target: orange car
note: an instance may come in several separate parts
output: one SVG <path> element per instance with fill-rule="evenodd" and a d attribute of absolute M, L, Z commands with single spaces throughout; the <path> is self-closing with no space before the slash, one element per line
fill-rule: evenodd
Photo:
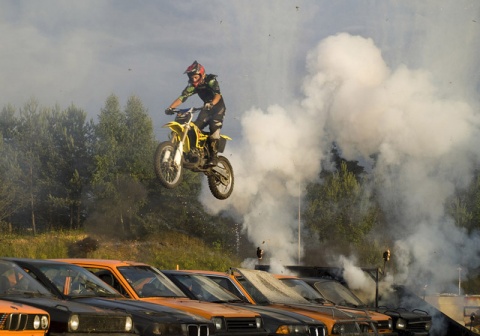
<path fill-rule="evenodd" d="M 376 322 L 368 316 L 341 310 L 334 306 L 323 306 L 311 303 L 277 279 L 271 274 L 263 271 L 243 269 L 232 269 L 227 273 L 197 270 L 193 270 L 185 271 L 207 276 L 237 296 L 253 304 L 265 305 L 295 312 L 304 315 L 322 322 L 327 326 L 329 335 L 341 335 L 346 334 L 365 335 L 380 334 L 376 327 Z M 390 331 L 382 334 L 397 335 L 393 330 L 386 328 Z"/>
<path fill-rule="evenodd" d="M 309 284 L 295 276 L 274 274 L 275 277 L 297 292 L 299 294 L 306 299 L 311 302 L 329 306 L 335 305 L 335 304 L 327 300 L 318 292 L 309 285 Z M 393 327 L 392 318 L 388 316 L 375 311 L 370 311 L 363 309 L 336 305 L 339 309 L 355 314 L 362 315 L 366 315 L 372 318 L 376 323 L 378 332 L 382 334 L 388 333 L 392 333 Z"/>
<path fill-rule="evenodd" d="M 81 266 L 95 274 L 107 283 L 129 298 L 150 302 L 182 310 L 208 319 L 215 323 L 215 335 L 244 336 L 263 336 L 268 334 L 263 326 L 263 322 L 259 313 L 241 308 L 224 306 L 220 304 L 191 300 L 170 280 L 156 268 L 144 263 L 129 261 L 89 259 L 57 259 L 57 260 Z"/>
<path fill-rule="evenodd" d="M 47 333 L 50 321 L 49 315 L 46 311 L 30 306 L 3 300 L 0 300 L 0 335 L 37 336 L 43 336 Z"/>

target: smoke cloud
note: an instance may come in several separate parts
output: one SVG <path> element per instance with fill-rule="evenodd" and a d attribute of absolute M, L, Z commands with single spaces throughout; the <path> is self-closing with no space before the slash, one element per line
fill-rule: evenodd
<path fill-rule="evenodd" d="M 445 204 L 457 189 L 465 188 L 471 180 L 474 167 L 479 163 L 479 117 L 468 103 L 445 95 L 435 85 L 430 72 L 401 65 L 394 69 L 388 67 L 373 39 L 342 33 L 326 38 L 308 54 L 306 61 L 307 74 L 303 83 L 303 98 L 287 107 L 271 106 L 264 111 L 253 107 L 243 115 L 241 120 L 244 143 L 230 156 L 236 175 L 235 192 L 229 200 L 221 202 L 204 202 L 211 211 L 229 210 L 242 218 L 244 231 L 253 243 L 272 253 L 271 258 L 283 265 L 294 264 L 304 253 L 299 249 L 298 232 L 299 226 L 298 209 L 305 184 L 316 179 L 332 142 L 338 144 L 345 159 L 370 162 L 383 209 L 387 215 L 388 230 L 396 242 L 392 252 L 399 270 L 396 281 L 409 284 L 413 278 L 425 282 L 443 284 L 456 278 L 458 265 L 478 267 L 479 239 L 456 227 L 445 211 Z"/>

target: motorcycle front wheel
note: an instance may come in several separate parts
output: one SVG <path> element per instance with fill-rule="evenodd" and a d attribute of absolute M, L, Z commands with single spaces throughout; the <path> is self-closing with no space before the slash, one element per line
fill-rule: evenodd
<path fill-rule="evenodd" d="M 233 169 L 229 161 L 226 157 L 220 156 L 218 158 L 218 164 L 214 167 L 211 170 L 207 175 L 207 177 L 209 188 L 213 196 L 218 199 L 222 200 L 226 199 L 232 194 L 234 185 L 234 178 Z"/>
<path fill-rule="evenodd" d="M 183 169 L 182 164 L 176 165 L 174 161 L 175 147 L 171 142 L 167 141 L 159 144 L 156 150 L 154 157 L 154 168 L 156 175 L 160 182 L 164 187 L 168 189 L 172 189 L 176 187 L 181 182 L 183 173 Z"/>

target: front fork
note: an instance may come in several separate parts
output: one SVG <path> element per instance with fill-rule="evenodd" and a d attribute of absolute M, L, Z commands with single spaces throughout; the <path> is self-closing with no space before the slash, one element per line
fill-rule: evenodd
<path fill-rule="evenodd" d="M 186 125 L 182 134 L 178 134 L 177 132 L 172 131 L 171 137 L 171 141 L 174 146 L 175 150 L 174 157 L 174 162 L 176 166 L 180 166 L 182 158 L 183 152 L 184 143 L 190 127 L 188 124 L 187 127 Z M 166 162 L 169 160 L 170 156 L 170 152 L 166 152 L 162 162 Z M 181 140 L 180 138 L 181 135 Z"/>
<path fill-rule="evenodd" d="M 178 142 L 175 148 L 174 162 L 176 166 L 180 166 L 181 165 L 181 161 L 183 152 L 183 141 L 179 141 L 181 142 Z"/>

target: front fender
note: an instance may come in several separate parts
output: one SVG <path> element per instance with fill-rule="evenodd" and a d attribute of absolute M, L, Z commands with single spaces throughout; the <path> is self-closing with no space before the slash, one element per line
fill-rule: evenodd
<path fill-rule="evenodd" d="M 184 130 L 184 126 L 178 122 L 172 121 L 173 122 L 169 122 L 161 127 L 166 128 L 170 128 L 171 130 L 179 135 L 183 134 Z"/>

